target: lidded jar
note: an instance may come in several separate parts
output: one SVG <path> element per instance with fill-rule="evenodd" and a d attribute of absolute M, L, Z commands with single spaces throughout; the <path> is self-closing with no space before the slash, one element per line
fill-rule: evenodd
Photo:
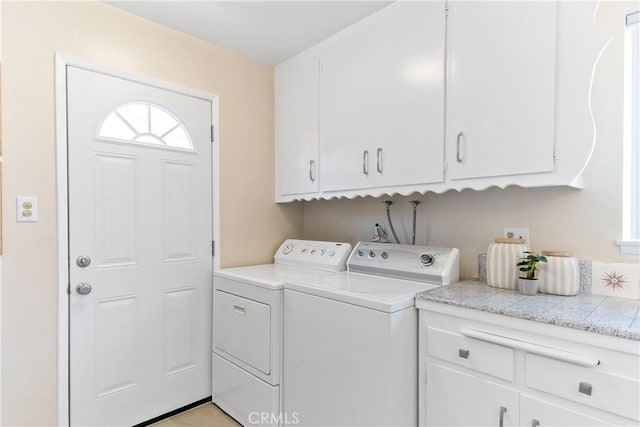
<path fill-rule="evenodd" d="M 517 280 L 519 271 L 518 270 L 517 264 L 523 256 L 524 252 L 529 250 L 528 246 L 523 239 L 497 238 L 489 247 L 487 253 L 487 261 L 486 272 L 488 285 L 496 288 L 517 289 L 518 287 Z"/>
<path fill-rule="evenodd" d="M 540 292 L 551 294 L 568 296 L 579 294 L 579 269 L 578 260 L 571 256 L 571 252 L 557 251 L 542 251 L 542 254 L 547 258 L 547 262 L 538 264 L 539 288 Z"/>

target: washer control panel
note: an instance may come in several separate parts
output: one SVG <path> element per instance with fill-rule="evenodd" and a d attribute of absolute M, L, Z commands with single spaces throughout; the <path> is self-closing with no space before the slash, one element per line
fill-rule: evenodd
<path fill-rule="evenodd" d="M 349 271 L 404 279 L 442 285 L 457 282 L 459 278 L 459 249 L 453 248 L 413 245 L 404 245 L 387 243 L 367 242 L 358 242 L 347 263 L 347 267 Z"/>
<path fill-rule="evenodd" d="M 346 268 L 346 261 L 352 249 L 351 245 L 347 243 L 337 242 L 315 241 L 306 240 L 286 239 L 280 246 L 274 256 L 274 262 L 277 264 L 312 268 L 330 271 L 344 271 Z"/>

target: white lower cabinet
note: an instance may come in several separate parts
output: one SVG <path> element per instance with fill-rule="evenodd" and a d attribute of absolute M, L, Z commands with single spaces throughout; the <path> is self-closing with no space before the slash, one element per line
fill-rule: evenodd
<path fill-rule="evenodd" d="M 419 310 L 419 425 L 424 426 L 579 426 L 640 425 L 640 342 L 630 340 L 436 303 L 417 300 Z"/>
<path fill-rule="evenodd" d="M 569 409 L 565 407 L 523 394 L 520 397 L 520 425 L 533 427 L 540 426 L 609 426 L 613 424 L 591 416 L 586 415 L 577 411 Z"/>
<path fill-rule="evenodd" d="M 518 390 L 500 385 L 485 379 L 432 363 L 427 363 L 427 376 L 427 426 L 518 426 L 518 420 L 519 394 Z"/>

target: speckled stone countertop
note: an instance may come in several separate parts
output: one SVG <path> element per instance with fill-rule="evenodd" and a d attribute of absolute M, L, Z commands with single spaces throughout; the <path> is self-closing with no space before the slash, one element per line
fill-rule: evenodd
<path fill-rule="evenodd" d="M 470 280 L 429 290 L 416 295 L 417 300 L 425 300 L 530 320 L 592 332 L 640 341 L 640 302 L 636 300 L 602 296 L 583 293 L 573 296 L 561 296 L 538 293 L 532 296 L 522 295 L 518 291 L 490 287 L 485 282 Z"/>

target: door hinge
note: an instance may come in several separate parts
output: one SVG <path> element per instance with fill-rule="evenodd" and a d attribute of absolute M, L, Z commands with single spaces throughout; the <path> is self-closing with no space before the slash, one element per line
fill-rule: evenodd
<path fill-rule="evenodd" d="M 211 132 L 210 135 L 210 140 L 212 144 L 214 141 L 214 132 L 215 130 L 214 125 L 211 125 L 210 132 Z"/>
<path fill-rule="evenodd" d="M 212 256 L 215 256 L 215 240 L 212 240 L 211 247 L 212 245 Z"/>

